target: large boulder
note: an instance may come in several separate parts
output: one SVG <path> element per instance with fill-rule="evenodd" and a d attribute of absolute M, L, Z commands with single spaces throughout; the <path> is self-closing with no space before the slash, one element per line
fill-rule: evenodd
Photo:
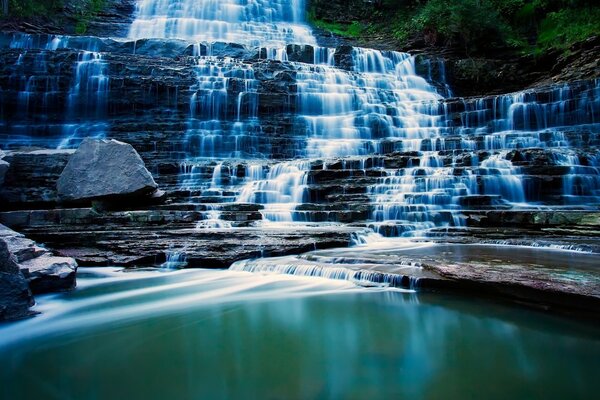
<path fill-rule="evenodd" d="M 157 185 L 141 158 L 131 145 L 114 140 L 85 139 L 68 163 L 57 182 L 58 197 L 61 201 L 72 202 L 79 202 L 93 200 L 106 200 L 147 196 L 156 192 Z"/>
<path fill-rule="evenodd" d="M 32 314 L 29 309 L 34 303 L 34 301 L 26 279 L 24 278 L 14 257 L 10 252 L 7 244 L 0 238 L 0 321 L 10 320 L 24 318 Z"/>

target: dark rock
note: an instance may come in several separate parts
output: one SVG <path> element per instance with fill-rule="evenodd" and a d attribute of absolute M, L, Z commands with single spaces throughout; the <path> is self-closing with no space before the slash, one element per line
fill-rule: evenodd
<path fill-rule="evenodd" d="M 315 54 L 314 47 L 309 45 L 295 45 L 291 44 L 286 46 L 286 50 L 288 57 L 288 61 L 300 62 L 312 64 L 314 61 Z"/>
<path fill-rule="evenodd" d="M 3 184 L 5 179 L 6 172 L 9 170 L 10 164 L 2 159 L 4 155 L 0 149 L 0 188 Z"/>
<path fill-rule="evenodd" d="M 56 183 L 74 150 L 25 150 L 16 152 L 8 152 L 4 160 L 11 164 L 5 175 L 4 184 L 0 189 L 0 209 L 30 209 L 54 206 L 57 200 Z"/>
<path fill-rule="evenodd" d="M 71 289 L 75 287 L 75 283 L 77 264 L 74 259 L 65 257 L 58 257 L 54 256 L 47 250 L 39 246 L 33 241 L 20 234 L 0 225 L 0 241 L 6 244 L 18 265 L 20 272 L 24 277 L 33 293 L 42 293 L 66 290 Z"/>
<path fill-rule="evenodd" d="M 29 288 L 28 283 L 21 273 L 15 274 L 0 272 L 0 321 L 13 320 L 25 318 L 34 314 L 28 309 L 35 304 Z"/>
<path fill-rule="evenodd" d="M 354 66 L 353 53 L 353 47 L 348 45 L 343 45 L 336 48 L 336 51 L 334 55 L 335 65 L 343 69 L 349 70 L 353 70 Z"/>
<path fill-rule="evenodd" d="M 29 309 L 34 303 L 27 281 L 21 273 L 15 258 L 10 252 L 8 246 L 4 240 L 0 238 L 0 321 L 10 320 L 24 318 L 32 314 Z"/>
<path fill-rule="evenodd" d="M 2 239 L 0 239 L 0 272 L 12 274 L 16 274 L 20 272 L 19 267 L 15 258 L 9 250 L 7 243 Z"/>
<path fill-rule="evenodd" d="M 47 254 L 41 256 L 24 262 L 20 264 L 22 273 L 28 281 L 31 289 L 33 293 L 43 293 L 70 290 L 74 288 L 76 284 L 76 278 L 77 264 L 72 258 L 66 257 L 57 257 Z"/>
<path fill-rule="evenodd" d="M 114 199 L 120 197 L 144 197 L 156 192 L 157 186 L 152 176 L 146 168 L 143 161 L 131 145 L 113 140 L 102 140 L 86 139 L 82 143 L 65 168 L 57 183 L 58 197 L 63 201 L 83 201 L 95 199 Z"/>

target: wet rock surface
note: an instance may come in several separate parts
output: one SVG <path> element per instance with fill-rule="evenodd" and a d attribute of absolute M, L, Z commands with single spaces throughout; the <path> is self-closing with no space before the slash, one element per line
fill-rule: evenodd
<path fill-rule="evenodd" d="M 317 251 L 304 254 L 300 256 L 246 261 L 234 265 L 234 269 L 258 272 L 273 272 L 302 275 L 324 276 L 336 279 L 348 279 L 362 285 L 386 285 L 425 290 L 451 290 L 459 293 L 500 298 L 541 309 L 598 319 L 600 314 L 600 255 L 579 253 L 567 251 L 518 246 L 481 245 L 475 240 L 469 244 L 446 244 L 412 239 L 391 239 L 374 246 Z M 573 257 L 577 257 L 578 263 L 572 263 Z"/>
<path fill-rule="evenodd" d="M 177 254 L 184 258 L 188 267 L 213 268 L 227 268 L 234 262 L 242 259 L 295 254 L 315 249 L 347 246 L 355 229 L 341 227 L 331 228 L 323 227 L 287 229 L 283 228 L 264 228 L 256 227 L 225 229 L 212 228 L 206 229 L 195 229 L 193 224 L 170 224 L 166 226 L 159 223 L 146 222 L 145 216 L 140 223 L 131 222 L 117 225 L 106 224 L 92 227 L 63 226 L 59 231 L 45 231 L 43 227 L 37 227 L 33 230 L 22 229 L 30 238 L 42 238 L 57 254 L 75 258 L 81 266 L 125 265 L 130 267 L 143 266 L 158 266 L 166 262 L 169 256 Z"/>
<path fill-rule="evenodd" d="M 11 165 L 7 162 L 1 159 L 0 160 L 0 188 L 4 183 L 4 181 L 6 173 L 8 170 L 10 166 Z"/>

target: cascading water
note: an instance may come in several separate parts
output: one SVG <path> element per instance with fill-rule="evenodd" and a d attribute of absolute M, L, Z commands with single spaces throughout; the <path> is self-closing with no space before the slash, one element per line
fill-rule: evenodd
<path fill-rule="evenodd" d="M 41 35 L 14 35 L 2 45 L 16 50 L 3 102 L 2 148 L 36 143 L 49 147 L 75 147 L 82 137 L 110 135 L 125 141 L 133 140 L 155 172 L 180 166 L 178 176 L 167 184 L 183 206 L 202 213 L 198 229 L 238 226 L 236 221 L 222 220 L 227 211 L 245 207 L 270 222 L 362 222 L 384 236 L 418 235 L 431 228 L 465 226 L 464 210 L 556 207 L 597 208 L 600 201 L 600 135 L 600 81 L 575 82 L 511 94 L 473 99 L 452 99 L 442 61 L 423 61 L 405 53 L 340 46 L 336 49 L 320 47 L 304 19 L 305 1 L 179 0 L 141 0 L 127 39 L 111 40 Z M 72 50 L 68 75 L 55 72 L 58 49 Z M 115 93 L 135 96 L 135 106 L 123 112 Z M 179 67 L 169 68 L 171 60 Z M 108 121 L 120 120 L 114 127 Z"/>
<path fill-rule="evenodd" d="M 60 97 L 62 84 L 59 77 L 51 74 L 50 69 L 55 67 L 47 60 L 49 53 L 70 47 L 70 38 L 62 36 L 36 36 L 25 34 L 13 34 L 9 43 L 10 48 L 23 50 L 14 66 L 14 78 L 9 85 L 18 91 L 18 107 L 20 115 L 27 123 L 14 126 L 14 144 L 19 145 L 24 143 L 37 144 L 32 138 L 42 136 L 40 144 L 45 146 L 63 148 L 75 148 L 84 137 L 102 137 L 109 128 L 106 120 L 109 86 L 109 78 L 108 67 L 93 41 L 78 41 L 73 47 L 79 50 L 78 59 L 73 68 L 73 76 L 71 80 L 66 109 L 57 111 L 64 115 L 63 119 L 55 123 L 50 123 L 45 120 L 41 124 L 35 119 L 32 124 L 28 120 L 40 113 L 50 114 L 54 111 Z M 33 69 L 26 65 L 26 60 L 33 58 Z"/>
<path fill-rule="evenodd" d="M 288 43 L 301 43 L 314 44 L 315 40 L 309 29 L 304 23 L 305 0 L 259 0 L 255 1 L 235 0 L 207 0 L 203 1 L 189 0 L 143 0 L 138 3 L 136 17 L 129 31 L 129 38 L 176 38 L 210 42 L 226 42 L 239 43 L 254 46 L 281 47 Z"/>

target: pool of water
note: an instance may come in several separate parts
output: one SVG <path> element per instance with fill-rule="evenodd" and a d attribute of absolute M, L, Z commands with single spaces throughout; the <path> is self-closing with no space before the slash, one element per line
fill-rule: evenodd
<path fill-rule="evenodd" d="M 436 293 L 418 293 L 387 288 L 360 288 L 348 282 L 315 278 L 230 271 L 191 270 L 171 272 L 149 271 L 125 272 L 118 269 L 81 269 L 78 289 L 70 293 L 39 297 L 37 309 L 43 313 L 36 318 L 0 326 L 0 398 L 7 399 L 444 399 L 590 398 L 596 395 L 600 360 L 600 328 L 595 326 L 512 306 Z"/>

